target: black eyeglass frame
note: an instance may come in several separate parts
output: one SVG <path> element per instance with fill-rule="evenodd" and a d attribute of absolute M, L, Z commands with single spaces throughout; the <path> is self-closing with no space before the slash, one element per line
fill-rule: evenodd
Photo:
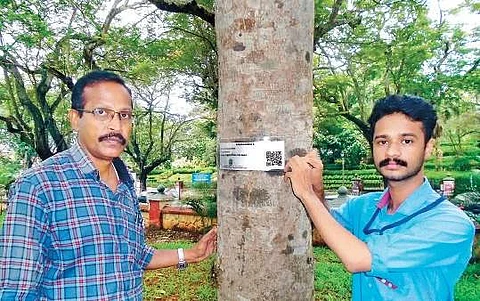
<path fill-rule="evenodd" d="M 135 115 L 134 115 L 132 111 L 116 111 L 112 109 L 104 108 L 102 108 L 98 107 L 100 108 L 95 108 L 91 110 L 81 109 L 74 109 L 77 111 L 84 113 L 89 113 L 93 115 L 95 119 L 101 122 L 108 122 L 112 121 L 115 117 L 116 114 L 118 114 L 119 120 L 124 122 L 127 121 L 131 123 L 133 123 Z M 109 118 L 103 119 L 105 120 L 101 119 L 104 117 L 96 110 L 101 110 L 105 111 L 105 112 Z M 122 118 L 121 114 L 127 114 L 130 116 L 127 118 Z"/>

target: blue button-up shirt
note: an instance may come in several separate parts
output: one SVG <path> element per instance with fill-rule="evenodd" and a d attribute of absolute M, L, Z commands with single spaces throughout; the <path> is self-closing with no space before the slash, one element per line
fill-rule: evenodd
<path fill-rule="evenodd" d="M 335 219 L 356 236 L 367 244 L 372 256 L 372 266 L 370 272 L 354 273 L 353 278 L 353 300 L 415 300 L 424 301 L 453 300 L 454 286 L 465 269 L 471 254 L 474 235 L 474 226 L 467 216 L 458 208 L 447 200 L 440 203 L 432 209 L 415 217 L 408 221 L 381 233 L 375 232 L 367 235 L 362 231 L 376 210 L 377 204 L 387 192 L 369 193 L 351 200 L 332 212 Z M 380 229 L 385 226 L 396 222 L 412 214 L 435 201 L 440 197 L 431 187 L 426 178 L 424 183 L 411 194 L 401 205 L 395 213 L 389 214 L 386 207 L 382 208 L 372 223 L 370 229 Z"/>
<path fill-rule="evenodd" d="M 131 178 L 123 162 L 117 158 L 113 162 L 119 176 L 120 183 L 115 193 L 100 180 L 98 171 L 77 143 L 71 148 L 44 161 L 41 165 L 26 172 L 11 188 L 9 198 L 9 206 L 0 235 L 0 300 L 142 300 L 142 278 L 143 270 L 152 258 L 153 249 L 145 245 L 143 221 Z"/>

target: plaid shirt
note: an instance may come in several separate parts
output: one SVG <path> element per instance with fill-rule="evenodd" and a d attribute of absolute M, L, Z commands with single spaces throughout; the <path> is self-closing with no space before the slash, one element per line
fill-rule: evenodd
<path fill-rule="evenodd" d="M 144 241 L 143 221 L 131 178 L 123 162 L 118 158 L 113 161 L 121 182 L 115 193 L 100 180 L 99 173 L 77 143 L 68 150 L 51 157 L 38 166 L 26 172 L 11 188 L 9 198 L 9 206 L 0 237 L 0 300 L 142 300 L 142 272 L 153 256 L 153 249 L 147 246 Z"/>

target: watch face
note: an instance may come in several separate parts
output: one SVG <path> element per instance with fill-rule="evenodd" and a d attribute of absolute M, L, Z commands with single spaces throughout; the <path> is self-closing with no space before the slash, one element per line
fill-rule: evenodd
<path fill-rule="evenodd" d="M 186 261 L 180 261 L 179 263 L 178 261 L 177 267 L 179 270 L 183 270 L 187 268 L 188 265 Z"/>

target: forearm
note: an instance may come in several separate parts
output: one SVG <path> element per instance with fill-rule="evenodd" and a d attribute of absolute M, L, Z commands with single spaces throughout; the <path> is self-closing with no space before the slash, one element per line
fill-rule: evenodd
<path fill-rule="evenodd" d="M 163 268 L 173 266 L 177 264 L 178 262 L 178 257 L 177 250 L 155 250 L 152 258 L 150 262 L 147 266 L 146 268 L 147 270 Z"/>
<path fill-rule="evenodd" d="M 327 209 L 328 211 L 330 208 L 330 206 L 326 200 L 324 191 L 323 186 L 323 182 L 320 188 L 313 187 L 313 192 L 314 192 L 316 196 L 320 201 Z"/>
<path fill-rule="evenodd" d="M 321 236 L 324 241 L 340 259 L 343 263 L 348 271 L 353 273 L 358 272 L 362 272 L 371 270 L 372 255 L 366 244 L 348 231 L 340 224 L 335 220 L 326 207 L 322 205 L 316 193 L 310 193 L 303 197 L 302 198 L 302 202 L 304 203 L 310 217 Z"/>
<path fill-rule="evenodd" d="M 217 230 L 214 226 L 210 231 L 201 238 L 199 242 L 195 244 L 192 248 L 186 249 L 184 251 L 184 258 L 187 263 L 196 263 L 201 261 L 211 255 L 216 248 L 216 236 Z M 177 264 L 179 260 L 177 250 L 155 250 L 153 256 L 146 269 L 155 269 L 173 266 Z"/>
<path fill-rule="evenodd" d="M 179 260 L 178 256 L 177 249 L 169 250 L 155 250 L 152 259 L 145 269 L 149 270 L 163 268 L 174 266 L 176 266 Z M 185 261 L 188 263 L 194 263 L 199 261 L 199 260 L 192 249 L 185 249 L 184 251 Z"/>

